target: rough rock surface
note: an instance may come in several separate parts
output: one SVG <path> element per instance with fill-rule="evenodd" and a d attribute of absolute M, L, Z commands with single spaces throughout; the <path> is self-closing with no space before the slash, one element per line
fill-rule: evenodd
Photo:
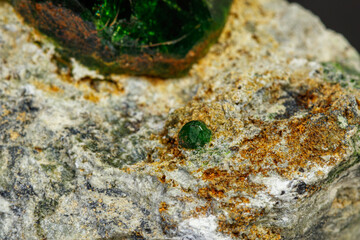
<path fill-rule="evenodd" d="M 343 37 L 325 28 L 317 18 L 299 6 L 279 0 L 236 0 L 226 27 L 218 43 L 211 48 L 210 53 L 195 66 L 187 77 L 179 79 L 160 79 L 114 75 L 102 76 L 81 66 L 74 60 L 67 62 L 59 57 L 53 44 L 22 23 L 9 4 L 0 2 L 0 239 L 233 239 L 358 239 L 360 235 L 360 91 L 360 57 Z M 186 150 L 178 146 L 177 135 L 181 127 L 190 120 L 202 120 L 213 132 L 212 142 L 199 150 Z"/>

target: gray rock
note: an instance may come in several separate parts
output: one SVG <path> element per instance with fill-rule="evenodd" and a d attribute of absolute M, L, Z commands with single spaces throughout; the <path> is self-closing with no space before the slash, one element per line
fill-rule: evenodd
<path fill-rule="evenodd" d="M 218 43 L 213 46 L 208 55 L 195 66 L 186 78 L 165 80 L 119 75 L 103 76 L 82 66 L 74 59 L 69 63 L 62 60 L 51 42 L 23 23 L 8 3 L 0 2 L 0 239 L 227 239 L 358 239 L 360 235 L 360 133 L 360 91 L 360 57 L 342 36 L 324 28 L 319 19 L 297 5 L 278 0 L 235 1 L 226 27 Z M 177 134 L 182 126 L 190 120 L 202 120 L 213 132 L 212 142 L 199 150 L 188 150 L 178 147 Z"/>

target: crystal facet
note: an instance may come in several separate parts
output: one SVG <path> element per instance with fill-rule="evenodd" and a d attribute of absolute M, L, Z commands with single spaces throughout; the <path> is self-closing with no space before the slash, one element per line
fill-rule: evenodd
<path fill-rule="evenodd" d="M 181 129 L 178 135 L 178 141 L 180 145 L 181 146 L 185 148 L 194 149 L 198 148 L 203 146 L 211 141 L 212 132 L 207 127 L 205 123 L 201 121 L 191 121 L 187 123 L 181 128 Z"/>
<path fill-rule="evenodd" d="M 225 23 L 232 0 L 111 0 L 13 0 L 14 7 L 24 18 L 27 22 L 54 40 L 65 55 L 79 59 L 84 64 L 97 69 L 104 73 L 125 73 L 139 75 L 146 75 L 162 77 L 175 77 L 185 74 L 194 62 L 204 55 L 210 46 L 218 37 Z"/>

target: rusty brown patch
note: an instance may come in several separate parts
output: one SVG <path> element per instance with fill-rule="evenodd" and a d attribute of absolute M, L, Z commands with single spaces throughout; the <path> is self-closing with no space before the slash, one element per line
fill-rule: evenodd
<path fill-rule="evenodd" d="M 42 152 L 44 150 L 40 147 L 35 146 L 34 149 L 35 150 L 38 152 Z"/>
<path fill-rule="evenodd" d="M 323 85 L 319 85 L 301 94 L 297 99 L 300 105 L 308 111 L 305 117 L 282 120 L 268 123 L 260 121 L 255 121 L 250 122 L 263 130 L 254 139 L 245 139 L 238 145 L 242 146 L 239 152 L 242 157 L 251 161 L 252 165 L 262 169 L 264 166 L 271 166 L 270 170 L 275 171 L 282 177 L 290 178 L 294 172 L 298 171 L 299 167 L 310 169 L 316 165 L 322 166 L 327 165 L 333 165 L 337 163 L 338 159 L 333 157 L 329 159 L 324 159 L 323 156 L 331 155 L 340 157 L 345 151 L 346 146 L 343 141 L 345 139 L 346 129 L 340 128 L 336 115 L 340 112 L 353 124 L 359 121 L 349 109 L 343 107 L 344 103 L 340 102 L 344 94 L 338 86 Z M 284 139 L 286 149 L 278 149 Z M 268 170 L 263 169 L 262 174 L 267 175 Z M 285 130 L 283 125 L 287 125 Z"/>
<path fill-rule="evenodd" d="M 54 84 L 50 83 L 51 84 L 46 84 L 46 83 L 35 80 L 33 80 L 32 83 L 36 88 L 48 93 L 52 94 L 57 93 L 57 94 L 61 94 L 65 91 L 64 90 Z"/>
<path fill-rule="evenodd" d="M 208 200 L 210 206 L 211 201 L 225 212 L 227 214 L 219 214 L 219 231 L 230 234 L 234 236 L 238 236 L 240 232 L 244 232 L 246 227 L 258 217 L 262 215 L 262 210 L 251 208 L 245 205 L 249 203 L 249 199 L 243 195 L 255 196 L 258 191 L 264 189 L 263 185 L 252 183 L 248 178 L 250 173 L 245 170 L 246 169 L 229 171 L 220 169 L 216 167 L 204 171 L 201 178 L 206 182 L 208 182 L 208 186 L 200 189 L 199 188 L 198 195 Z M 233 196 L 225 199 L 229 191 L 238 194 L 233 194 Z"/>
<path fill-rule="evenodd" d="M 158 167 L 166 169 L 171 171 L 177 169 L 177 165 L 179 164 L 183 164 L 184 162 L 185 157 L 179 149 L 177 139 L 169 136 L 167 131 L 166 129 L 159 135 L 159 139 L 161 143 L 166 147 L 164 148 L 160 148 L 158 149 L 160 156 L 160 160 L 161 160 L 160 164 L 158 163 L 153 163 L 155 164 L 159 164 L 159 166 Z"/>
<path fill-rule="evenodd" d="M 167 211 L 168 210 L 168 206 L 167 203 L 163 202 L 161 202 L 159 207 L 159 211 L 160 213 L 164 211 Z"/>
<path fill-rule="evenodd" d="M 266 213 L 264 209 L 258 209 L 247 206 L 250 202 L 249 196 L 255 197 L 259 191 L 266 191 L 265 186 L 251 181 L 254 176 L 266 176 L 275 173 L 282 177 L 290 179 L 296 174 L 311 170 L 314 166 L 332 166 L 339 163 L 348 146 L 345 141 L 347 130 L 341 128 L 338 122 L 339 114 L 346 118 L 349 124 L 356 124 L 360 122 L 356 114 L 351 109 L 350 97 L 346 96 L 346 92 L 337 85 L 323 84 L 316 83 L 310 89 L 305 86 L 299 89 L 308 89 L 298 93 L 295 97 L 296 102 L 304 112 L 304 116 L 265 122 L 260 120 L 249 117 L 243 120 L 241 126 L 253 125 L 260 129 L 259 134 L 252 138 L 245 139 L 230 148 L 234 155 L 233 160 L 236 168 L 224 169 L 217 167 L 210 168 L 205 170 L 200 168 L 201 179 L 208 184 L 197 190 L 198 196 L 208 201 L 207 205 L 196 209 L 193 214 L 204 214 L 210 211 L 218 216 L 219 226 L 219 231 L 246 239 L 254 239 L 265 236 L 269 239 L 280 239 L 280 233 L 277 229 L 261 228 L 254 223 Z M 212 130 L 217 132 L 214 137 L 239 134 L 229 127 L 239 123 L 227 118 L 221 105 L 200 103 L 201 98 L 176 111 L 167 122 L 166 129 L 173 128 L 178 129 L 186 122 L 192 120 L 201 120 L 207 123 Z M 161 142 L 167 147 L 159 150 L 160 156 L 162 162 L 159 166 L 166 162 L 167 169 L 173 169 L 186 160 L 178 149 L 176 137 L 170 137 L 166 130 L 160 136 Z M 270 101 L 277 102 L 281 97 L 282 86 L 272 86 L 269 90 Z M 320 189 L 315 186 L 306 186 L 307 197 Z M 216 209 L 221 209 L 221 213 L 215 213 Z M 330 158 L 323 158 L 323 156 L 334 156 Z"/>
<path fill-rule="evenodd" d="M 89 93 L 84 95 L 84 99 L 90 101 L 94 103 L 98 103 L 100 99 L 99 96 L 95 95 L 95 94 L 91 92 Z"/>

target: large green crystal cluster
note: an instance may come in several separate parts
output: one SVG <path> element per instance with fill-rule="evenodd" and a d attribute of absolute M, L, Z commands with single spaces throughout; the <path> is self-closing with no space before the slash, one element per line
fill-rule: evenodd
<path fill-rule="evenodd" d="M 40 31 L 55 40 L 59 48 L 65 55 L 77 58 L 89 67 L 96 68 L 105 73 L 123 73 L 164 77 L 175 77 L 185 74 L 194 62 L 204 55 L 210 46 L 218 37 L 225 23 L 232 0 L 13 0 L 14 7 L 24 18 L 28 22 Z"/>

